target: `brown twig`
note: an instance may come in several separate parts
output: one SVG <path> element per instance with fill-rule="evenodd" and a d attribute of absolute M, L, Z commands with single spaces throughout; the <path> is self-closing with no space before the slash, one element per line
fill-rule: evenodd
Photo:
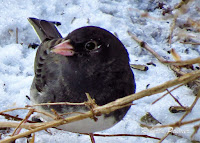
<path fill-rule="evenodd" d="M 175 28 L 176 22 L 178 15 L 175 15 L 173 19 L 173 22 L 170 28 L 169 42 L 169 45 L 171 49 L 172 39 L 173 32 Z"/>
<path fill-rule="evenodd" d="M 94 112 L 94 108 L 98 106 L 95 102 L 95 100 L 90 97 L 89 93 L 86 93 L 87 99 L 89 101 L 85 102 L 85 105 L 89 108 L 93 115 L 92 118 L 95 122 L 96 121 L 99 119 L 95 116 Z M 94 143 L 93 141 L 94 141 L 91 134 L 90 135 L 91 141 Z"/>
<path fill-rule="evenodd" d="M 22 128 L 28 129 L 28 130 L 36 128 L 40 126 L 42 126 L 46 123 L 25 123 L 20 126 Z M 15 128 L 20 124 L 17 122 L 0 122 L 0 127 L 4 127 L 3 128 L 7 127 L 11 128 Z"/>
<path fill-rule="evenodd" d="M 28 110 L 28 108 L 26 107 L 24 108 L 14 108 L 5 110 L 0 112 L 0 114 L 6 112 L 8 112 L 16 110 Z"/>
<path fill-rule="evenodd" d="M 144 48 L 154 55 L 161 63 L 175 65 L 186 65 L 200 63 L 200 57 L 188 60 L 182 61 L 170 61 L 166 60 L 162 57 L 160 56 L 152 49 L 150 47 L 147 43 L 139 39 L 139 38 L 129 31 L 128 32 L 128 33 L 131 37 L 133 39 L 137 42 L 138 42 L 139 45 L 143 48 Z"/>
<path fill-rule="evenodd" d="M 192 139 L 194 136 L 198 131 L 200 127 L 200 123 L 199 125 L 194 126 L 194 131 L 191 136 Z"/>
<path fill-rule="evenodd" d="M 33 114 L 34 111 L 34 109 L 30 110 L 27 115 L 18 125 L 15 129 L 11 136 L 15 135 L 17 133 L 18 134 L 21 129 L 19 128 L 23 123 L 26 123 L 29 117 Z M 17 132 L 17 130 L 19 131 Z M 18 130 L 19 129 L 19 130 Z"/>
<path fill-rule="evenodd" d="M 179 123 L 182 122 L 183 119 L 191 112 L 193 108 L 196 104 L 200 96 L 200 89 L 198 93 L 198 94 L 195 99 L 191 106 L 190 106 L 186 112 L 179 121 Z"/>
<path fill-rule="evenodd" d="M 150 136 L 146 135 L 141 135 L 127 134 L 93 134 L 93 136 L 107 137 L 112 137 L 123 136 L 136 137 L 141 137 L 153 139 L 160 140 L 160 138 Z M 84 134 L 87 135 L 89 134 Z"/>
<path fill-rule="evenodd" d="M 90 133 L 89 135 L 92 143 L 95 143 L 95 141 L 93 133 Z"/>
<path fill-rule="evenodd" d="M 18 28 L 16 28 L 16 44 L 18 44 L 18 37 L 19 31 L 18 33 Z"/>
<path fill-rule="evenodd" d="M 54 114 L 56 118 L 54 118 L 54 120 L 63 119 L 65 119 L 58 113 L 57 112 L 57 111 L 53 109 L 51 109 L 51 112 Z"/>
<path fill-rule="evenodd" d="M 192 0 L 181 0 L 175 7 L 175 9 L 179 9 L 188 4 L 188 3 L 194 1 Z"/>
<path fill-rule="evenodd" d="M 200 118 L 196 118 L 198 119 L 194 119 L 189 121 L 182 122 L 180 123 L 179 121 L 175 123 L 171 124 L 156 126 L 146 126 L 149 128 L 160 128 L 171 127 L 175 128 L 173 127 L 178 127 L 189 124 L 200 121 Z"/>
<path fill-rule="evenodd" d="M 35 143 L 35 134 L 33 132 L 32 139 L 28 142 L 31 143 Z"/>
<path fill-rule="evenodd" d="M 181 107 L 186 108 L 178 101 L 179 100 L 175 98 L 171 92 L 167 89 L 166 88 L 167 91 L 172 97 Z"/>
<path fill-rule="evenodd" d="M 68 112 L 66 113 L 60 114 L 60 116 L 68 115 L 75 114 L 84 114 L 84 112 Z"/>
<path fill-rule="evenodd" d="M 173 129 L 172 127 L 160 140 L 158 143 L 160 143 L 166 139 L 171 133 Z"/>
<path fill-rule="evenodd" d="M 27 105 L 26 107 L 30 107 L 43 106 L 48 106 L 61 105 L 65 105 L 78 106 L 85 106 L 85 103 L 77 103 L 63 102 L 57 102 L 55 103 L 44 103 L 31 105 Z"/>
<path fill-rule="evenodd" d="M 185 44 L 198 45 L 200 45 L 200 43 L 189 42 L 185 42 L 181 41 L 180 43 Z"/>
<path fill-rule="evenodd" d="M 158 101 L 164 97 L 168 94 L 170 94 L 168 92 L 166 93 L 157 99 L 153 102 L 151 103 L 154 104 Z M 180 87 L 184 85 L 185 84 L 181 84 L 171 90 L 169 91 L 171 92 Z"/>
<path fill-rule="evenodd" d="M 24 119 L 14 116 L 4 113 L 0 113 L 0 115 L 4 116 L 6 119 L 11 118 L 13 120 L 20 121 Z M 28 123 L 36 123 L 33 121 L 27 120 Z"/>
<path fill-rule="evenodd" d="M 56 119 L 56 115 L 55 117 L 54 115 L 47 112 L 35 109 L 35 112 L 42 114 L 49 117 L 53 119 Z"/>

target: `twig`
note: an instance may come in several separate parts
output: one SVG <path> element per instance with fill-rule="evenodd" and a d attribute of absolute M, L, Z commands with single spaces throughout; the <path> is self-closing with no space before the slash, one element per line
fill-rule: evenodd
<path fill-rule="evenodd" d="M 51 112 L 53 112 L 53 114 L 54 114 L 56 118 L 54 118 L 54 120 L 63 119 L 65 119 L 63 117 L 56 112 L 56 110 L 52 109 L 51 108 Z"/>
<path fill-rule="evenodd" d="M 92 143 L 95 143 L 95 139 L 94 138 L 93 133 L 90 133 L 89 135 Z"/>
<path fill-rule="evenodd" d="M 41 106 L 48 106 L 61 105 L 67 105 L 80 106 L 85 106 L 85 103 L 77 103 L 63 102 L 57 102 L 55 103 L 44 103 L 31 105 L 27 105 L 26 107 L 30 107 Z"/>
<path fill-rule="evenodd" d="M 182 61 L 170 61 L 166 60 L 162 57 L 158 55 L 155 51 L 151 49 L 149 45 L 145 42 L 136 37 L 134 34 L 129 31 L 128 32 L 128 33 L 131 37 L 133 39 L 137 42 L 138 42 L 139 45 L 147 50 L 155 56 L 161 63 L 175 65 L 186 65 L 200 63 L 200 57 L 188 60 Z"/>
<path fill-rule="evenodd" d="M 54 115 L 47 112 L 35 109 L 34 108 L 35 112 L 36 112 L 44 115 L 49 117 L 53 119 L 56 119 L 56 115 L 55 117 Z"/>
<path fill-rule="evenodd" d="M 158 143 L 160 143 L 166 139 L 171 133 L 173 129 L 172 127 L 160 140 Z"/>
<path fill-rule="evenodd" d="M 107 137 L 115 137 L 120 136 L 124 136 L 128 137 L 126 136 L 135 137 L 140 137 L 149 138 L 159 140 L 161 139 L 159 138 L 146 135 L 141 135 L 127 134 L 93 134 L 93 136 Z M 87 135 L 89 134 L 84 134 Z"/>
<path fill-rule="evenodd" d="M 34 110 L 35 109 L 33 109 L 29 111 L 27 115 L 18 125 L 15 129 L 13 133 L 12 132 L 12 136 L 15 135 L 16 131 L 18 135 L 19 131 L 18 133 L 17 131 L 22 124 L 27 122 L 28 118 L 33 114 Z M 20 128 L 19 132 L 21 130 Z"/>
<path fill-rule="evenodd" d="M 166 93 L 157 99 L 153 102 L 151 103 L 154 104 L 158 101 L 164 97 L 168 94 L 170 94 L 168 92 Z M 184 85 L 185 84 L 181 84 L 171 90 L 169 91 L 171 92 L 180 87 Z"/>
<path fill-rule="evenodd" d="M 32 138 L 29 143 L 35 143 L 35 135 L 34 132 Z"/>
<path fill-rule="evenodd" d="M 167 91 L 172 97 L 181 107 L 186 108 L 178 101 L 179 100 L 175 98 L 168 89 L 166 89 Z"/>
<path fill-rule="evenodd" d="M 200 89 L 198 93 L 198 94 L 195 99 L 191 106 L 189 108 L 179 121 L 179 123 L 182 122 L 182 121 L 191 111 L 197 102 L 200 96 Z"/>
<path fill-rule="evenodd" d="M 18 35 L 19 31 L 18 33 L 18 28 L 16 28 L 16 44 L 18 44 Z"/>
<path fill-rule="evenodd" d="M 73 114 L 84 114 L 84 112 L 68 112 L 66 113 L 60 114 L 60 116 L 68 115 Z"/>
<path fill-rule="evenodd" d="M 200 71 L 196 71 L 184 75 L 174 80 L 172 80 L 158 86 L 144 90 L 132 95 L 127 96 L 123 98 L 118 99 L 112 102 L 105 105 L 94 108 L 94 114 L 97 115 L 100 113 L 105 114 L 109 114 L 109 113 L 121 108 L 123 107 L 120 107 L 130 103 L 135 100 L 140 99 L 144 97 L 159 93 L 163 92 L 164 91 L 168 88 L 178 84 L 184 84 L 188 82 L 192 81 L 200 77 Z M 71 117 L 65 118 L 64 120 L 62 119 L 54 121 L 51 121 L 44 124 L 43 122 L 42 125 L 44 125 L 34 129 L 32 129 L 28 131 L 14 136 L 3 140 L 2 139 L 1 143 L 10 142 L 17 139 L 28 135 L 35 132 L 49 128 L 54 127 L 56 127 L 60 125 L 69 123 L 84 119 L 93 116 L 93 113 L 90 111 L 86 112 L 86 113 Z M 200 119 L 197 119 L 195 120 L 189 122 L 195 122 L 200 120 Z M 187 124 L 184 122 L 180 123 L 183 124 Z"/>
<path fill-rule="evenodd" d="M 200 45 L 200 43 L 187 42 L 181 42 L 179 43 L 185 44 L 198 45 Z"/>
<path fill-rule="evenodd" d="M 154 55 L 158 60 L 162 62 L 166 60 L 160 56 L 154 51 L 153 51 L 147 43 L 141 40 L 131 32 L 129 31 L 127 31 L 128 33 L 131 37 L 133 39 L 143 48 L 144 48 Z"/>
<path fill-rule="evenodd" d="M 94 108 L 98 106 L 95 102 L 95 100 L 90 97 L 89 93 L 85 93 L 87 97 L 87 100 L 89 101 L 85 102 L 85 105 L 89 108 L 93 115 L 92 119 L 96 122 L 98 119 L 95 115 L 94 112 Z M 90 134 L 90 136 L 92 143 L 95 143 L 94 138 L 92 138 L 92 134 Z"/>
<path fill-rule="evenodd" d="M 30 130 L 28 129 L 33 129 L 38 127 L 41 126 L 42 126 L 46 123 L 25 123 L 21 125 L 21 128 L 24 128 Z M 6 127 L 15 128 L 20 124 L 17 122 L 0 122 L 0 127 L 5 128 Z"/>
<path fill-rule="evenodd" d="M 182 122 L 180 123 L 179 121 L 175 123 L 171 124 L 164 125 L 156 126 L 149 126 L 147 125 L 148 128 L 159 128 L 172 127 L 178 127 L 189 124 L 200 121 L 200 118 L 198 118 L 193 120 Z"/>
<path fill-rule="evenodd" d="M 182 71 L 181 71 L 180 67 L 171 65 L 170 68 L 174 71 L 177 76 L 180 76 L 186 74 Z"/>
<path fill-rule="evenodd" d="M 172 37 L 173 33 L 176 23 L 176 22 L 178 15 L 175 15 L 173 21 L 172 25 L 171 25 L 170 30 L 169 41 L 169 45 L 171 49 Z"/>
<path fill-rule="evenodd" d="M 194 131 L 191 136 L 192 139 L 194 136 L 198 131 L 200 127 L 200 123 L 199 125 L 194 126 Z"/>
<path fill-rule="evenodd" d="M 3 112 L 8 112 L 16 110 L 28 110 L 28 108 L 26 107 L 24 108 L 14 108 L 5 110 L 0 112 L 0 114 L 5 113 Z"/>
<path fill-rule="evenodd" d="M 4 116 L 6 119 L 10 118 L 14 120 L 19 121 L 23 120 L 24 119 L 14 116 L 4 113 L 0 113 L 0 115 Z M 36 123 L 33 121 L 27 120 L 27 122 L 32 123 Z"/>
<path fill-rule="evenodd" d="M 180 3 L 176 5 L 175 8 L 175 9 L 179 9 L 183 7 L 183 6 L 189 4 L 187 3 L 194 1 L 192 0 L 182 0 L 179 2 Z"/>

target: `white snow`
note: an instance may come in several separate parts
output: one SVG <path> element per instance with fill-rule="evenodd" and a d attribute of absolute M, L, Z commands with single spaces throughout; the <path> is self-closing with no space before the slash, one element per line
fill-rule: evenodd
<path fill-rule="evenodd" d="M 88 25 L 98 26 L 107 29 L 113 33 L 117 33 L 118 37 L 126 47 L 129 53 L 130 59 L 130 63 L 147 65 L 145 64 L 152 61 L 157 66 L 149 65 L 149 71 L 143 71 L 133 70 L 135 76 L 137 87 L 137 92 L 145 89 L 148 84 L 150 88 L 165 82 L 176 78 L 174 72 L 168 67 L 162 64 L 153 56 L 148 52 L 143 49 L 128 35 L 127 30 L 135 34 L 141 39 L 148 43 L 157 53 L 169 60 L 173 60 L 173 58 L 168 52 L 170 49 L 167 39 L 170 32 L 170 26 L 173 20 L 172 18 L 165 20 L 156 20 L 149 18 L 143 18 L 139 16 L 143 10 L 150 10 L 149 14 L 156 18 L 162 17 L 162 10 L 155 8 L 159 0 L 89 0 L 85 1 L 81 0 L 50 0 L 46 1 L 38 0 L 29 0 L 25 1 L 19 0 L 1 0 L 0 5 L 0 32 L 0 99 L 0 111 L 12 108 L 23 107 L 28 104 L 31 104 L 26 95 L 29 95 L 29 90 L 34 74 L 33 67 L 36 50 L 28 48 L 29 43 L 39 43 L 39 39 L 28 22 L 27 18 L 30 17 L 54 21 L 58 21 L 62 23 L 58 28 L 62 35 L 65 36 L 70 32 L 77 28 Z M 169 94 L 152 106 L 151 103 L 164 94 L 159 94 L 144 98 L 134 102 L 137 105 L 133 105 L 124 119 L 119 123 L 110 129 L 97 133 L 114 134 L 145 134 L 162 138 L 169 129 L 150 130 L 140 126 L 140 118 L 149 112 L 158 120 L 163 124 L 173 123 L 181 118 L 184 113 L 171 114 L 168 110 L 170 106 L 176 106 L 177 104 Z M 44 131 L 36 132 L 35 143 L 43 143 L 66 142 L 81 143 L 90 142 L 89 136 L 82 135 L 54 129 L 47 129 L 52 133 L 50 134 Z M 180 28 L 176 28 L 174 32 L 174 37 L 172 40 L 172 48 L 174 48 L 183 60 L 194 58 L 200 56 L 200 46 L 185 45 L 176 40 L 185 37 L 178 37 Z M 193 126 L 197 123 L 177 128 L 177 134 L 183 137 L 169 136 L 162 143 L 187 143 L 191 141 L 190 136 L 193 132 Z M 157 142 L 157 140 L 139 137 L 95 137 L 96 143 L 110 143 L 108 142 L 124 143 L 143 142 L 148 143 Z M 171 93 L 184 105 L 189 107 L 195 99 L 191 89 L 187 87 L 182 87 Z M 193 1 L 188 12 L 179 16 L 177 25 L 183 25 L 189 17 L 195 20 L 199 19 L 200 13 L 196 10 L 200 8 L 200 3 L 197 1 Z M 198 101 L 195 107 L 184 121 L 200 118 L 200 101 Z M 164 7 L 172 7 L 182 0 L 161 0 L 166 4 Z M 25 117 L 28 111 L 20 110 L 8 113 L 12 115 L 18 115 L 22 118 Z M 19 30 L 19 44 L 16 44 L 15 33 L 17 27 Z M 200 141 L 200 130 L 192 139 Z M 26 139 L 19 139 L 15 142 L 19 143 L 26 142 Z M 199 39 L 198 32 L 195 35 L 195 39 Z M 5 121 L 4 117 L 0 116 L 0 121 Z"/>

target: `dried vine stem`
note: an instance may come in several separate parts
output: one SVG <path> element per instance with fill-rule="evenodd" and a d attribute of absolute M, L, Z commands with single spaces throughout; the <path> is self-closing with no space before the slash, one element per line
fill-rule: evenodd
<path fill-rule="evenodd" d="M 185 108 L 174 95 L 167 89 L 166 88 L 167 91 L 171 96 L 181 107 Z"/>
<path fill-rule="evenodd" d="M 93 113 L 90 111 L 86 112 L 83 114 L 78 115 L 70 117 L 63 119 L 56 120 L 44 123 L 38 123 L 36 124 L 40 126 L 38 127 L 33 129 L 35 123 L 31 124 L 30 128 L 28 129 L 32 128 L 31 130 L 25 132 L 3 140 L 2 139 L 1 143 L 5 143 L 10 142 L 17 139 L 28 135 L 35 132 L 43 130 L 48 128 L 55 127 L 60 125 L 65 124 L 72 122 L 73 122 L 87 118 L 92 117 L 95 115 L 99 115 L 99 113 L 106 114 L 107 114 L 123 107 L 128 104 L 129 104 L 133 101 L 140 99 L 144 97 L 159 93 L 163 92 L 164 91 L 168 88 L 179 84 L 184 84 L 194 80 L 200 77 L 200 71 L 196 71 L 189 73 L 182 76 L 174 80 L 171 80 L 160 85 L 155 87 L 144 90 L 135 94 L 130 95 L 123 98 L 118 99 L 112 102 L 105 105 L 96 107 L 93 109 Z M 19 127 L 22 127 L 28 123 L 24 123 L 26 124 L 23 124 Z M 1 123 L 0 125 L 1 127 Z"/>
<path fill-rule="evenodd" d="M 166 60 L 162 57 L 158 55 L 155 51 L 151 49 L 149 45 L 145 42 L 141 40 L 131 32 L 129 30 L 128 33 L 131 37 L 133 39 L 137 42 L 138 42 L 139 45 L 143 48 L 144 48 L 154 55 L 161 63 L 175 65 L 186 65 L 200 63 L 200 57 L 188 60 L 182 61 L 170 61 Z"/>
<path fill-rule="evenodd" d="M 27 110 L 29 108 L 24 107 L 26 108 L 14 108 L 5 110 L 0 112 L 0 114 L 4 113 L 5 112 L 10 112 L 16 110 Z"/>
<path fill-rule="evenodd" d="M 158 143 L 160 143 L 166 139 L 171 133 L 173 129 L 169 129 L 171 130 L 169 131 L 162 137 Z"/>
<path fill-rule="evenodd" d="M 85 106 L 85 103 L 77 103 L 63 102 L 59 102 L 57 103 L 44 103 L 31 105 L 27 105 L 27 107 L 32 107 L 39 106 L 43 106 L 50 105 L 48 106 L 53 105 L 69 105 L 73 106 L 71 105 L 76 106 Z"/>
<path fill-rule="evenodd" d="M 179 85 L 168 92 L 166 92 L 166 93 L 157 99 L 153 102 L 152 101 L 152 106 L 154 104 L 164 97 L 169 94 L 170 91 L 171 92 L 184 85 L 185 84 L 180 84 L 182 85 Z"/>
<path fill-rule="evenodd" d="M 19 121 L 23 120 L 23 119 L 16 116 L 13 116 L 9 114 L 4 113 L 0 113 L 0 115 L 5 117 L 5 118 L 9 120 L 9 119 L 17 121 Z M 33 121 L 27 120 L 27 122 L 32 123 L 36 123 Z"/>
<path fill-rule="evenodd" d="M 179 120 L 178 122 L 166 125 L 154 126 L 146 126 L 149 128 L 155 128 L 153 129 L 160 128 L 171 127 L 176 128 L 174 127 L 179 127 L 185 125 L 193 123 L 200 121 L 200 118 L 198 118 L 193 120 L 182 122 L 180 124 Z"/>
<path fill-rule="evenodd" d="M 15 129 L 11 136 L 15 136 L 14 135 L 19 133 L 21 129 L 20 126 L 24 123 L 26 123 L 29 117 L 33 114 L 34 110 L 35 109 L 33 109 L 29 111 L 27 115 L 18 125 Z"/>
<path fill-rule="evenodd" d="M 175 28 L 178 15 L 175 15 L 173 21 L 172 25 L 171 25 L 170 29 L 169 42 L 170 47 L 171 49 L 172 40 L 173 32 Z"/>
<path fill-rule="evenodd" d="M 119 137 L 123 136 L 127 136 L 125 137 L 129 136 L 132 137 L 130 136 L 135 137 L 141 137 L 154 139 L 159 140 L 161 139 L 159 138 L 146 135 L 141 135 L 127 134 L 93 134 L 93 136 L 97 136 L 106 137 L 112 137 L 121 136 Z M 83 135 L 87 135 L 89 134 L 85 134 Z"/>
<path fill-rule="evenodd" d="M 183 115 L 179 121 L 180 122 L 182 122 L 185 117 L 190 113 L 196 104 L 200 96 L 198 95 L 197 95 L 194 101 L 190 107 L 188 108 L 190 109 L 187 109 L 186 113 Z M 200 91 L 199 89 L 199 93 L 200 95 Z"/>
<path fill-rule="evenodd" d="M 23 128 L 30 130 L 44 125 L 46 123 L 23 123 L 25 124 L 21 124 L 20 127 Z M 5 128 L 7 127 L 12 128 L 16 128 L 19 124 L 19 122 L 0 122 L 0 127 Z"/>

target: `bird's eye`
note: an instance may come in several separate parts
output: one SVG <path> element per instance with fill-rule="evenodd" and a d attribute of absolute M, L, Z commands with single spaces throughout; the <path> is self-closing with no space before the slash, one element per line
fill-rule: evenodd
<path fill-rule="evenodd" d="M 98 46 L 96 42 L 97 41 L 90 41 L 86 43 L 85 46 L 86 50 L 89 50 L 90 51 L 98 48 Z"/>

